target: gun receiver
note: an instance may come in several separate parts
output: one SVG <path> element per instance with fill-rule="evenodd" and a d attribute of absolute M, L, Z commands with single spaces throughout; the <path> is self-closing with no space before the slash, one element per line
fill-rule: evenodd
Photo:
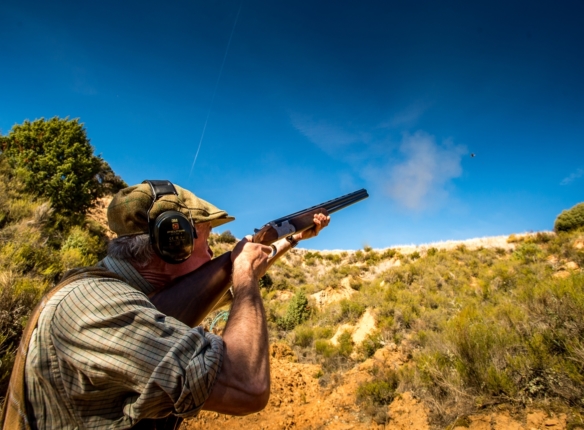
<path fill-rule="evenodd" d="M 231 252 L 229 251 L 203 265 L 194 271 L 175 280 L 172 285 L 154 295 L 150 299 L 159 311 L 167 315 L 175 318 L 192 327 L 200 324 L 204 317 L 218 305 L 227 292 L 231 284 L 232 263 L 231 258 Z M 314 225 L 313 220 L 314 214 L 321 213 L 328 215 L 360 201 L 368 197 L 367 191 L 363 189 L 269 222 L 260 229 L 255 231 L 252 242 L 270 245 L 281 238 L 309 229 Z"/>

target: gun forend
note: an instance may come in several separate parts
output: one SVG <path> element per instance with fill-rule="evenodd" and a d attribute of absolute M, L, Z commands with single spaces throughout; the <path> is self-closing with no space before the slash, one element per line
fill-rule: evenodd
<path fill-rule="evenodd" d="M 313 220 L 315 214 L 320 213 L 328 215 L 360 201 L 368 197 L 368 194 L 365 188 L 357 191 L 337 198 L 289 215 L 269 222 L 260 229 L 256 229 L 253 238 L 253 242 L 269 245 L 281 238 L 309 229 L 314 225 Z"/>

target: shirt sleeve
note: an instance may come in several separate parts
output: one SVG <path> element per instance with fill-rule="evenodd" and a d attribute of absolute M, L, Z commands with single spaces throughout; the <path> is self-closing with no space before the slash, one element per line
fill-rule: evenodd
<path fill-rule="evenodd" d="M 104 413 L 105 404 L 117 403 L 121 406 L 119 413 L 133 421 L 145 418 L 161 418 L 173 413 L 182 417 L 192 417 L 198 413 L 207 399 L 222 365 L 223 355 L 223 342 L 221 338 L 205 331 L 201 327 L 191 328 L 180 322 L 157 311 L 145 295 L 120 281 L 108 279 L 92 279 L 75 288 L 58 304 L 51 327 L 51 335 L 59 361 L 59 370 L 68 396 L 74 408 L 82 415 L 93 416 Z"/>

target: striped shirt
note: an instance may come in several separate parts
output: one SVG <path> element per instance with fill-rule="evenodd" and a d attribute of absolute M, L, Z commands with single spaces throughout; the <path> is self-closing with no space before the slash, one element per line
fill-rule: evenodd
<path fill-rule="evenodd" d="M 126 282 L 110 278 L 93 278 L 76 281 L 64 287 L 51 298 L 42 312 L 30 343 L 26 366 L 26 385 L 33 428 L 44 429 L 128 429 L 144 418 L 160 418 L 173 414 L 182 417 L 192 417 L 198 414 L 209 395 L 222 364 L 223 356 L 223 342 L 221 338 L 203 331 L 200 327 L 191 328 L 175 319 L 159 313 L 146 295 L 154 289 L 128 262 L 106 257 L 99 265 L 122 276 Z"/>

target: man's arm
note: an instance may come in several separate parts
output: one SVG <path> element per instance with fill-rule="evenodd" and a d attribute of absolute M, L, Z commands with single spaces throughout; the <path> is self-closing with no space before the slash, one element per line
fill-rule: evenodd
<path fill-rule="evenodd" d="M 210 395 L 203 408 L 209 410 L 232 415 L 244 415 L 262 410 L 268 402 L 270 391 L 270 381 L 268 347 L 268 335 L 265 314 L 258 284 L 259 279 L 266 271 L 268 264 L 268 255 L 272 252 L 270 247 L 252 243 L 244 238 L 233 251 L 233 285 L 234 299 L 228 323 L 223 334 L 224 348 L 223 364 Z"/>
<path fill-rule="evenodd" d="M 233 252 L 234 257 L 233 284 L 234 299 L 228 322 L 223 334 L 224 346 L 223 365 L 210 395 L 203 408 L 204 409 L 232 415 L 244 415 L 262 410 L 267 403 L 270 395 L 269 350 L 266 320 L 258 283 L 259 278 L 264 275 L 267 269 L 277 258 L 290 249 L 290 243 L 284 239 L 276 243 L 278 253 L 268 260 L 267 255 L 271 253 L 270 247 L 249 243 L 247 237 L 237 245 Z M 330 223 L 330 217 L 318 213 L 314 218 L 315 227 L 295 235 L 294 240 L 302 240 L 314 237 Z"/>

